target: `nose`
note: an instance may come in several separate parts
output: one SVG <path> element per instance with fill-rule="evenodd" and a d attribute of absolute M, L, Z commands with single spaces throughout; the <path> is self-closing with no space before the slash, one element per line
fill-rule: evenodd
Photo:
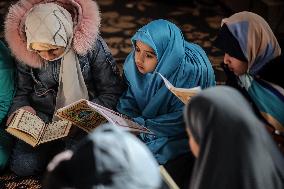
<path fill-rule="evenodd" d="M 228 65 L 229 63 L 230 56 L 226 53 L 225 52 L 223 63 L 224 61 L 224 64 Z"/>
<path fill-rule="evenodd" d="M 136 59 L 136 63 L 141 64 L 142 64 L 143 60 L 143 58 L 142 53 L 136 53 L 136 57 L 135 55 Z"/>
<path fill-rule="evenodd" d="M 42 51 L 41 53 L 40 51 L 40 56 L 46 60 L 52 60 L 53 58 L 52 54 L 47 51 Z"/>

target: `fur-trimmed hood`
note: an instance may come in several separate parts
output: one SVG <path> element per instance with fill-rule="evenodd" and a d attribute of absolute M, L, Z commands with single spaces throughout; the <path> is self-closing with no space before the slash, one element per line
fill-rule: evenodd
<path fill-rule="evenodd" d="M 7 15 L 5 22 L 5 37 L 12 52 L 18 61 L 22 63 L 36 68 L 41 67 L 43 60 L 37 53 L 27 50 L 26 38 L 24 26 L 26 15 L 33 6 L 37 4 L 44 3 L 48 3 L 52 2 L 57 4 L 63 7 L 71 13 L 75 25 L 74 30 L 74 35 L 72 45 L 76 53 L 82 55 L 86 54 L 90 50 L 91 50 L 97 38 L 99 33 L 100 21 L 100 13 L 97 4 L 92 0 L 19 0 L 17 3 L 11 6 Z"/>

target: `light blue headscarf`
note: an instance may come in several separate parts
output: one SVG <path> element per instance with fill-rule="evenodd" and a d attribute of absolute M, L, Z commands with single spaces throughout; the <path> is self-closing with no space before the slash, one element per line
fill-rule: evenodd
<path fill-rule="evenodd" d="M 151 22 L 138 30 L 132 39 L 133 46 L 137 40 L 141 41 L 151 47 L 154 51 L 157 57 L 158 63 L 153 73 L 141 74 L 138 70 L 135 64 L 134 54 L 134 48 L 127 58 L 124 64 L 124 75 L 128 83 L 128 89 L 120 99 L 117 107 L 118 111 L 131 117 L 140 124 L 145 126 L 155 133 L 156 136 L 141 134 L 140 137 L 147 145 L 153 153 L 160 164 L 165 164 L 168 160 L 172 159 L 181 154 L 188 152 L 188 140 L 184 129 L 183 110 L 184 104 L 167 89 L 161 78 L 156 72 L 160 73 L 170 81 L 175 87 L 188 88 L 199 86 L 203 88 L 215 85 L 215 76 L 211 64 L 202 48 L 195 44 L 190 43 L 184 40 L 183 35 L 178 27 L 169 21 L 160 19 Z"/>

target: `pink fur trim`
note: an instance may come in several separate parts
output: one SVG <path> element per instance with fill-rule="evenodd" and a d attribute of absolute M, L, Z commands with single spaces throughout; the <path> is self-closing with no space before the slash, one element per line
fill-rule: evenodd
<path fill-rule="evenodd" d="M 53 2 L 58 4 L 62 6 L 68 10 L 76 9 L 78 15 L 74 18 L 77 19 L 73 40 L 73 47 L 76 53 L 83 55 L 92 49 L 93 45 L 95 42 L 99 33 L 100 21 L 100 13 L 97 4 L 92 0 L 20 0 L 15 4 L 11 6 L 7 15 L 5 22 L 5 37 L 12 52 L 19 61 L 24 64 L 37 68 L 42 66 L 43 60 L 35 53 L 27 50 L 26 38 L 25 36 L 23 24 L 25 19 L 26 13 L 36 4 L 42 3 Z"/>

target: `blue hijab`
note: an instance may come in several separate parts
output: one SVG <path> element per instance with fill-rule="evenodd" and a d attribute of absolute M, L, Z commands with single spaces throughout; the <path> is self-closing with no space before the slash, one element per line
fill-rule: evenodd
<path fill-rule="evenodd" d="M 157 57 L 158 63 L 153 73 L 143 74 L 139 72 L 135 64 L 135 47 L 128 56 L 124 64 L 124 75 L 128 85 L 127 90 L 120 99 L 117 107 L 118 111 L 131 117 L 140 124 L 145 126 L 155 133 L 155 136 L 151 135 L 141 134 L 140 136 L 153 153 L 160 164 L 165 164 L 168 160 L 172 159 L 181 154 L 188 152 L 189 148 L 184 126 L 183 113 L 184 104 L 166 88 L 161 78 L 157 73 L 158 72 L 168 79 L 175 87 L 188 88 L 199 86 L 203 88 L 215 85 L 215 76 L 211 64 L 202 48 L 195 44 L 190 43 L 184 40 L 183 35 L 178 27 L 169 21 L 160 19 L 151 22 L 140 29 L 136 33 L 132 38 L 133 46 L 137 40 L 146 44 L 153 49 Z"/>

